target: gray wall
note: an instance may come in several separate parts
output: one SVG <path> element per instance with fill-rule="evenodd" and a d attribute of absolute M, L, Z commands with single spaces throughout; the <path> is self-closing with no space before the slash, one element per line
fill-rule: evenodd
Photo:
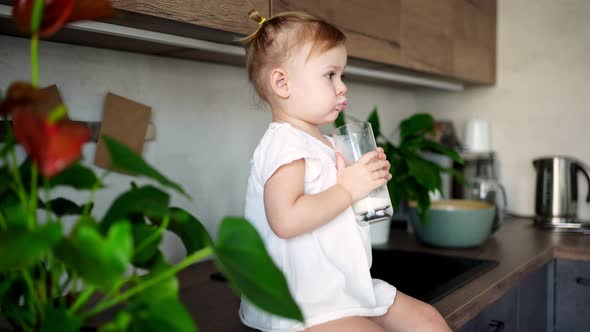
<path fill-rule="evenodd" d="M 418 110 L 431 112 L 437 117 L 453 120 L 460 134 L 467 119 L 474 117 L 489 120 L 492 132 L 492 145 L 499 155 L 501 179 L 508 192 L 510 210 L 523 214 L 532 214 L 534 210 L 534 181 L 535 173 L 531 163 L 535 157 L 553 154 L 572 155 L 590 164 L 590 149 L 588 145 L 588 130 L 590 123 L 590 20 L 590 0 L 499 0 L 498 23 L 498 81 L 495 87 L 469 90 L 458 94 L 438 93 L 430 91 L 417 94 Z M 581 217 L 590 218 L 590 206 L 583 202 L 587 189 L 582 177 L 580 211 Z"/>
<path fill-rule="evenodd" d="M 244 68 L 220 65 L 46 42 L 42 42 L 40 48 L 41 86 L 57 84 L 73 119 L 80 120 L 97 121 L 101 120 L 104 95 L 109 91 L 151 106 L 158 140 L 146 144 L 143 157 L 172 179 L 182 184 L 192 197 L 192 202 L 174 194 L 173 203 L 187 209 L 199 218 L 211 233 L 215 234 L 221 218 L 227 215 L 243 215 L 244 196 L 251 154 L 270 120 L 270 112 L 264 110 L 246 79 Z M 397 88 L 351 82 L 349 86 L 349 113 L 364 120 L 375 104 L 379 107 L 384 132 L 393 132 L 400 119 L 416 111 L 416 100 L 413 92 Z M 29 80 L 28 40 L 24 39 L 0 36 L 0 86 L 4 90 L 12 80 Z M 116 194 L 120 193 L 128 187 L 129 177 L 111 173 L 107 180 L 108 188 L 96 195 L 96 213 L 101 216 Z M 177 260 L 184 254 L 176 238 L 169 236 L 165 242 L 165 253 L 173 260 Z M 86 144 L 84 151 L 85 158 L 90 165 L 94 159 L 95 144 Z M 62 192 L 67 196 L 80 200 L 84 199 L 86 194 L 74 192 Z"/>

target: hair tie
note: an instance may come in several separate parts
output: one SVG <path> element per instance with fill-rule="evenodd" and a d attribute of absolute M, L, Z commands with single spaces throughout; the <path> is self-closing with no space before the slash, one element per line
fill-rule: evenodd
<path fill-rule="evenodd" d="M 266 22 L 266 18 L 262 17 L 259 23 L 259 27 L 260 26 L 264 25 L 262 24 Z"/>

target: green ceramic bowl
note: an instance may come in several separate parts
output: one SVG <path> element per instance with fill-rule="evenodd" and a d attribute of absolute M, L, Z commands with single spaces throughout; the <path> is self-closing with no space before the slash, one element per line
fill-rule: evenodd
<path fill-rule="evenodd" d="M 409 213 L 411 222 L 416 235 L 419 239 L 427 244 L 439 247 L 456 248 L 474 247 L 482 244 L 490 236 L 495 211 L 493 205 L 484 202 L 468 200 L 441 200 L 439 201 L 433 201 L 429 212 L 429 221 L 425 225 L 421 220 L 416 209 L 410 204 L 411 208 Z"/>

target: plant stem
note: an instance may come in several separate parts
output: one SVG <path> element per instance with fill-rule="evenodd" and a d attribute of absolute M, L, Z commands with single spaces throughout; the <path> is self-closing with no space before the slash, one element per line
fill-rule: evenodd
<path fill-rule="evenodd" d="M 50 194 L 49 185 L 49 181 L 47 177 L 46 178 L 45 176 L 43 186 L 44 190 L 45 208 L 47 222 L 49 220 L 51 212 Z"/>
<path fill-rule="evenodd" d="M 209 256 L 213 253 L 213 249 L 210 247 L 206 247 L 188 256 L 182 261 L 178 265 L 174 266 L 155 277 L 146 281 L 111 299 L 100 302 L 96 307 L 81 316 L 83 320 L 89 317 L 91 317 L 113 306 L 122 301 L 126 300 L 130 297 L 143 291 L 174 275 L 183 269 Z"/>
<path fill-rule="evenodd" d="M 96 289 L 92 286 L 88 286 L 87 289 L 78 296 L 75 302 L 69 310 L 68 309 L 69 313 L 73 313 L 86 303 L 86 302 L 94 292 L 95 290 Z"/>
<path fill-rule="evenodd" d="M 31 50 L 30 48 L 31 55 L 30 53 L 31 59 L 31 65 L 32 83 L 33 87 L 38 87 L 39 85 L 39 72 L 38 55 L 38 51 L 39 37 L 38 32 L 34 32 L 31 41 Z"/>
<path fill-rule="evenodd" d="M 90 208 L 91 205 L 94 199 L 95 193 L 102 181 L 101 181 L 97 179 L 97 180 L 94 184 L 90 192 L 88 200 L 85 205 L 84 208 L 83 213 L 82 215 L 86 217 L 89 216 Z"/>
<path fill-rule="evenodd" d="M 23 208 L 26 208 L 28 205 L 27 201 L 26 194 L 22 181 L 18 164 L 14 148 L 10 150 L 11 168 L 12 174 L 16 184 L 16 191 L 18 195 Z M 31 224 L 31 218 L 28 218 L 28 225 L 29 229 L 34 228 L 34 224 Z"/>
<path fill-rule="evenodd" d="M 23 277 L 28 288 L 30 293 L 30 305 L 33 312 L 34 312 L 36 308 L 40 314 L 42 310 L 40 303 L 37 301 L 36 290 L 34 286 L 34 283 L 30 274 L 28 270 L 23 270 Z"/>
<path fill-rule="evenodd" d="M 37 203 L 38 199 L 37 190 L 37 175 L 38 177 L 37 167 L 35 163 L 33 163 L 31 169 L 31 178 L 30 205 L 30 209 L 29 218 L 33 219 L 32 220 L 28 222 L 34 225 L 36 225 L 37 213 Z"/>
<path fill-rule="evenodd" d="M 148 245 L 159 236 L 160 236 L 167 227 L 171 218 L 168 215 L 163 218 L 163 221 L 156 232 L 154 232 L 138 245 L 137 248 L 135 252 L 138 253 L 142 251 Z"/>
<path fill-rule="evenodd" d="M 1 212 L 0 215 L 0 229 L 6 229 L 8 226 L 4 217 Z"/>
<path fill-rule="evenodd" d="M 40 284 L 39 286 L 40 290 L 40 294 L 39 296 L 41 303 L 46 303 L 47 297 L 46 291 L 47 283 L 47 272 L 42 259 L 39 265 L 40 265 L 41 270 L 40 275 L 39 281 L 40 279 Z"/>

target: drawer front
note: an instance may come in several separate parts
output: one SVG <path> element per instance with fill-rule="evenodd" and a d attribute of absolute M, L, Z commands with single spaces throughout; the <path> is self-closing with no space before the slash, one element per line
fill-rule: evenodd
<path fill-rule="evenodd" d="M 480 313 L 477 317 L 470 321 L 459 330 L 459 332 L 518 332 L 517 319 L 517 303 L 518 291 L 516 287 L 512 289 L 500 299 Z"/>
<path fill-rule="evenodd" d="M 553 286 L 554 262 L 550 262 L 538 270 L 525 277 L 519 285 L 518 309 L 519 315 L 518 323 L 520 332 L 533 331 L 537 332 L 552 331 L 553 323 L 553 305 L 554 297 Z"/>
<path fill-rule="evenodd" d="M 556 298 L 555 305 L 555 331 L 559 332 L 590 331 L 590 262 L 585 262 L 566 260 L 556 260 L 556 287 L 555 294 Z"/>

